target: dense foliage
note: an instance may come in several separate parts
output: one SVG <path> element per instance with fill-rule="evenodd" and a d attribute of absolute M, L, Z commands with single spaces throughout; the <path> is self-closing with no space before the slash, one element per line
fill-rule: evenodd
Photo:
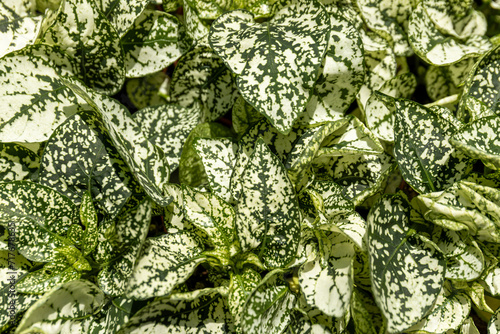
<path fill-rule="evenodd" d="M 459 0 L 162 0 L 3 0 L 0 4 L 0 331 L 16 333 L 208 333 L 288 334 L 322 333 L 500 333 L 500 34 L 500 1 Z"/>

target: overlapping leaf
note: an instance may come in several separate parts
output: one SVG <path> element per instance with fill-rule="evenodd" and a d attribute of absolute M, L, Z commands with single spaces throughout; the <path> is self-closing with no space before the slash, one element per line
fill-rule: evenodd
<path fill-rule="evenodd" d="M 354 321 L 356 332 L 362 334 L 374 334 L 383 332 L 383 328 L 385 320 L 379 308 L 378 308 L 372 295 L 368 292 L 358 288 L 354 288 L 351 305 L 352 315 Z"/>
<path fill-rule="evenodd" d="M 240 329 L 240 324 L 241 320 L 244 315 L 244 306 L 246 301 L 253 291 L 257 287 L 261 280 L 261 275 L 250 267 L 246 267 L 240 272 L 231 274 L 230 291 L 228 297 L 228 306 L 235 323 L 236 328 Z"/>
<path fill-rule="evenodd" d="M 221 16 L 212 24 L 209 37 L 211 46 L 214 50 L 237 76 L 236 80 L 238 88 L 243 97 L 260 112 L 264 114 L 280 132 L 287 133 L 291 130 L 292 125 L 307 103 L 326 49 L 330 33 L 330 18 L 321 5 L 315 1 L 294 2 L 280 10 L 271 20 L 263 24 L 254 23 L 254 16 L 249 12 L 241 10 L 232 11 Z"/>
<path fill-rule="evenodd" d="M 100 10 L 116 31 L 119 37 L 122 37 L 131 27 L 138 16 L 142 13 L 149 3 L 147 0 L 94 0 Z"/>
<path fill-rule="evenodd" d="M 138 78 L 133 78 L 126 81 L 126 88 L 127 96 L 136 108 L 141 109 L 151 106 L 154 106 L 166 103 L 165 96 L 160 94 L 160 90 L 166 87 L 170 81 L 170 78 L 162 71 L 161 71 Z"/>
<path fill-rule="evenodd" d="M 31 150 L 19 144 L 13 143 L 0 143 L 0 181 L 4 182 L 13 181 L 20 181 L 25 179 L 29 179 L 31 175 L 36 172 L 40 164 L 40 158 Z"/>

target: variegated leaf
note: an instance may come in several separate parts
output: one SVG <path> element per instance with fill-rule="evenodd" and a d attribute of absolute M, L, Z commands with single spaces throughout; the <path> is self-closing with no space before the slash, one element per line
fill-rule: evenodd
<path fill-rule="evenodd" d="M 7 3 L 0 3 L 0 58 L 9 53 L 23 48 L 34 43 L 40 31 L 42 16 L 34 16 L 34 8 L 27 11 L 22 10 L 18 12 Z M 23 3 L 20 0 L 19 3 Z"/>
<path fill-rule="evenodd" d="M 398 99 L 394 101 L 396 110 L 395 129 L 395 142 L 394 153 L 402 175 L 406 182 L 419 193 L 426 193 L 444 189 L 460 179 L 469 171 L 472 161 L 452 146 L 449 142 L 451 135 L 458 130 L 457 122 L 451 122 L 435 111 L 409 100 Z"/>
<path fill-rule="evenodd" d="M 240 8 L 241 9 L 245 9 L 253 13 L 260 18 L 267 17 L 272 14 L 273 5 L 272 1 L 266 0 L 244 0 L 246 1 L 239 0 L 231 1 L 223 0 L 225 1 L 203 0 L 188 0 L 187 3 L 194 8 L 195 8 L 200 18 L 204 20 L 214 20 L 224 13 L 228 11 Z"/>
<path fill-rule="evenodd" d="M 303 2 L 294 2 L 278 11 L 272 19 L 264 24 L 254 23 L 254 15 L 249 12 L 241 10 L 232 11 L 221 16 L 212 24 L 209 36 L 210 44 L 214 50 L 237 76 L 236 80 L 238 88 L 243 97 L 260 112 L 264 114 L 281 133 L 288 133 L 291 129 L 292 125 L 306 105 L 329 41 L 330 29 L 330 19 L 328 14 L 320 4 L 314 0 Z"/>
<path fill-rule="evenodd" d="M 116 333 L 124 324 L 128 322 L 130 316 L 133 303 L 131 300 L 120 297 L 113 299 L 107 304 L 99 310 L 99 312 L 90 317 L 82 318 L 82 327 L 86 329 L 88 333 L 97 334 Z"/>
<path fill-rule="evenodd" d="M 198 45 L 183 56 L 176 65 L 172 78 L 170 89 L 170 94 L 171 98 L 182 106 L 186 107 L 190 107 L 198 101 L 201 105 L 203 113 L 203 121 L 214 121 L 225 114 L 230 110 L 239 94 L 234 80 L 230 71 L 225 65 L 221 58 L 216 55 L 210 47 L 202 45 Z"/>
<path fill-rule="evenodd" d="M 291 314 L 297 298 L 289 289 L 285 282 L 279 277 L 283 274 L 281 270 L 276 270 L 268 273 L 255 290 L 251 294 L 248 298 L 244 306 L 244 311 L 241 320 L 241 328 L 244 333 L 253 334 L 267 333 L 270 334 L 281 334 L 291 321 Z"/>
<path fill-rule="evenodd" d="M 183 147 L 190 133 L 200 121 L 201 113 L 197 104 L 185 108 L 178 105 L 170 104 L 163 104 L 158 106 L 153 106 L 142 109 L 135 113 L 132 116 L 148 140 L 163 151 L 169 164 L 169 169 L 172 171 L 178 167 Z"/>
<path fill-rule="evenodd" d="M 233 127 L 237 134 L 242 135 L 250 128 L 256 123 L 264 117 L 262 114 L 257 111 L 247 102 L 244 99 L 240 94 L 233 105 L 232 113 L 232 117 Z"/>
<path fill-rule="evenodd" d="M 136 334 L 148 332 L 155 333 L 175 334 L 179 333 L 202 334 L 228 334 L 234 332 L 226 302 L 218 293 L 214 292 L 212 294 L 202 295 L 194 300 L 180 301 L 163 298 L 157 299 L 138 311 L 123 328 L 117 334 Z"/>
<path fill-rule="evenodd" d="M 46 294 L 31 306 L 25 314 L 16 331 L 18 333 L 34 332 L 55 333 L 84 333 L 87 329 L 82 326 L 80 319 L 90 316 L 101 309 L 105 302 L 105 295 L 99 288 L 89 281 L 83 280 L 76 280 L 58 286 Z"/>
<path fill-rule="evenodd" d="M 241 330 L 240 326 L 242 317 L 244 317 L 244 306 L 246 301 L 252 292 L 252 291 L 256 289 L 262 278 L 260 274 L 249 266 L 243 268 L 240 272 L 231 272 L 230 289 L 228 299 L 228 306 L 234 321 L 237 330 Z"/>
<path fill-rule="evenodd" d="M 237 145 L 233 143 L 230 139 L 224 138 L 213 139 L 203 138 L 197 138 L 193 144 L 196 151 L 201 158 L 206 173 L 208 177 L 208 182 L 211 189 L 215 194 L 227 202 L 231 202 L 230 183 L 236 158 Z"/>
<path fill-rule="evenodd" d="M 165 104 L 166 100 L 159 91 L 170 83 L 170 78 L 162 71 L 160 71 L 155 73 L 138 78 L 127 79 L 125 86 L 128 98 L 136 108 L 141 109 L 151 106 L 155 106 Z"/>
<path fill-rule="evenodd" d="M 140 300 L 160 296 L 165 296 L 171 293 L 174 288 L 179 284 L 183 283 L 194 271 L 197 265 L 206 259 L 201 255 L 203 248 L 199 241 L 186 231 L 179 231 L 181 232 L 168 234 L 154 238 L 148 238 L 144 244 L 143 249 L 138 259 L 125 294 L 127 297 Z"/>
<path fill-rule="evenodd" d="M 202 44 L 201 41 L 205 42 L 208 40 L 208 36 L 210 25 L 205 21 L 201 20 L 196 12 L 196 10 L 191 7 L 189 3 L 185 2 L 183 8 L 184 14 L 184 18 L 186 25 L 186 32 L 189 37 L 193 39 L 193 44 Z"/>
<path fill-rule="evenodd" d="M 156 72 L 173 64 L 182 54 L 178 39 L 179 37 L 179 20 L 174 16 L 163 12 L 146 9 L 138 16 L 130 30 L 121 38 L 121 44 L 123 48 L 126 74 L 127 77 L 139 77 Z"/>
<path fill-rule="evenodd" d="M 430 66 L 427 71 L 425 77 L 425 84 L 428 95 L 433 100 L 437 100 L 456 94 L 461 91 L 461 87 L 467 78 L 477 59 L 475 58 L 467 58 L 463 60 L 448 66 Z"/>
<path fill-rule="evenodd" d="M 339 13 L 333 12 L 330 16 L 332 30 L 326 54 L 319 72 L 319 77 L 315 84 L 312 96 L 306 107 L 306 112 L 301 116 L 297 122 L 301 124 L 308 125 L 318 124 L 327 121 L 335 121 L 342 117 L 351 104 L 355 99 L 356 95 L 364 81 L 364 62 L 362 41 L 358 32 L 353 25 Z"/>
<path fill-rule="evenodd" d="M 381 311 L 376 304 L 372 295 L 367 291 L 358 288 L 354 288 L 352 298 L 351 307 L 356 333 L 363 334 L 376 334 L 384 332 L 385 322 L 386 322 L 382 315 Z"/>
<path fill-rule="evenodd" d="M 295 256 L 298 244 L 298 238 L 300 234 L 300 212 L 294 188 L 287 175 L 286 170 L 283 165 L 275 155 L 271 153 L 268 147 L 262 139 L 258 139 L 253 153 L 241 178 L 242 191 L 241 196 L 238 200 L 236 222 L 236 229 L 242 252 L 256 248 L 265 265 L 269 268 L 285 266 L 292 261 Z"/>
<path fill-rule="evenodd" d="M 60 192 L 79 204 L 87 191 L 92 191 L 95 202 L 112 218 L 116 216 L 131 195 L 131 191 L 127 186 L 127 182 L 124 178 L 124 174 L 128 173 L 131 179 L 130 171 L 121 170 L 116 166 L 118 165 L 114 150 L 102 136 L 98 127 L 90 126 L 84 121 L 85 114 L 71 116 L 53 132 L 43 151 L 39 173 L 39 182 Z"/>
<path fill-rule="evenodd" d="M 373 133 L 378 138 L 390 142 L 394 142 L 394 111 L 392 108 L 388 108 L 380 99 L 377 94 L 372 94 L 366 103 L 365 110 L 366 125 Z M 378 89 L 379 92 L 395 98 L 410 98 L 413 94 L 417 85 L 416 77 L 410 72 L 406 72 L 397 76 L 386 82 Z"/>
<path fill-rule="evenodd" d="M 138 124 L 134 120 L 124 106 L 112 99 L 106 96 L 97 93 L 84 87 L 80 83 L 75 80 L 66 79 L 65 82 L 73 91 L 84 99 L 94 110 L 95 115 L 104 125 L 114 145 L 148 195 L 158 204 L 162 206 L 168 205 L 172 199 L 170 195 L 164 189 L 169 177 L 169 170 L 165 155 L 162 151 L 148 141 Z"/>
<path fill-rule="evenodd" d="M 488 324 L 488 334 L 495 334 L 500 333 L 500 307 L 491 318 Z"/>
<path fill-rule="evenodd" d="M 32 174 L 39 168 L 40 163 L 40 159 L 34 152 L 19 144 L 13 143 L 0 143 L 0 182 L 16 181 L 20 181 L 25 179 L 29 179 Z"/>
<path fill-rule="evenodd" d="M 99 9 L 110 22 L 117 34 L 120 39 L 132 26 L 136 20 L 148 5 L 149 1 L 145 0 L 94 0 Z"/>
<path fill-rule="evenodd" d="M 82 109 L 78 103 L 83 100 L 77 97 L 59 80 L 59 76 L 67 76 L 74 72 L 74 66 L 58 48 L 41 44 L 37 44 L 11 54 L 0 59 L 0 142 L 27 142 L 32 143 L 45 141 L 64 119 Z"/>
<path fill-rule="evenodd" d="M 10 224 L 15 224 L 16 240 L 15 248 L 28 259 L 39 262 L 50 262 L 55 255 L 55 248 L 70 245 L 69 240 L 64 237 L 69 227 L 73 222 L 78 221 L 78 213 L 74 204 L 65 196 L 50 188 L 28 181 L 15 181 L 0 184 L 0 223 L 6 227 Z"/>
<path fill-rule="evenodd" d="M 82 201 L 80 208 L 80 220 L 85 228 L 82 238 L 83 254 L 85 256 L 89 255 L 93 251 L 97 245 L 98 237 L 98 218 L 97 213 L 94 206 L 90 192 L 86 192 L 83 196 Z"/>
<path fill-rule="evenodd" d="M 146 238 L 151 220 L 151 202 L 147 199 L 141 202 L 137 207 L 121 213 L 118 217 L 115 225 L 116 231 L 115 239 L 111 242 L 108 240 L 102 240 L 101 234 L 97 249 L 96 261 L 104 263 L 103 269 L 99 273 L 97 279 L 99 286 L 107 295 L 118 296 L 124 293 L 127 288 L 129 278 L 133 275 L 135 263 L 139 256 L 139 252 Z"/>
<path fill-rule="evenodd" d="M 409 204 L 402 195 L 383 196 L 372 208 L 368 216 L 367 224 L 368 228 L 367 241 L 371 267 L 372 290 L 376 301 L 387 321 L 387 331 L 391 333 L 402 332 L 418 322 L 433 306 L 442 288 L 445 270 L 445 262 L 441 254 L 415 233 L 409 220 L 410 210 Z"/>
<path fill-rule="evenodd" d="M 43 23 L 44 27 L 43 35 L 38 39 L 41 43 L 60 46 L 75 64 L 78 70 L 72 72 L 88 86 L 106 94 L 111 94 L 117 92 L 124 82 L 125 76 L 123 51 L 120 45 L 119 37 L 115 30 L 92 0 L 64 0 L 58 10 L 46 16 Z"/>
<path fill-rule="evenodd" d="M 500 86 L 498 64 L 500 60 L 500 46 L 496 46 L 484 55 L 474 66 L 470 72 L 463 89 L 464 92 L 462 96 L 457 117 L 464 121 L 468 122 L 476 120 L 483 117 L 499 114 L 500 110 L 498 106 L 498 95 L 500 91 Z"/>
<path fill-rule="evenodd" d="M 498 131 L 500 127 L 500 116 L 495 115 L 493 116 L 485 117 L 472 122 L 463 127 L 452 136 L 450 140 L 454 147 L 461 151 L 471 158 L 480 159 L 488 167 L 496 170 L 500 170 L 500 135 Z"/>
<path fill-rule="evenodd" d="M 410 44 L 417 55 L 430 64 L 439 66 L 452 64 L 469 57 L 476 57 L 488 51 L 493 46 L 488 39 L 480 34 L 472 34 L 463 42 L 447 35 L 443 34 L 433 22 L 427 13 L 423 3 L 420 3 L 411 14 L 408 24 L 408 35 Z"/>
<path fill-rule="evenodd" d="M 339 233 L 324 233 L 318 233 L 320 247 L 316 259 L 301 266 L 299 270 L 299 283 L 302 291 L 309 306 L 317 308 L 326 315 L 338 318 L 343 316 L 349 308 L 353 286 L 353 278 L 352 261 L 354 254 L 354 244 L 346 237 Z"/>

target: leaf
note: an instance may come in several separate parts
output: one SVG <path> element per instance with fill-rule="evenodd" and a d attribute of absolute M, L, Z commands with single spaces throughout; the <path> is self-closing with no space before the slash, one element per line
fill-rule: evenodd
<path fill-rule="evenodd" d="M 231 277 L 230 284 L 230 289 L 228 299 L 228 304 L 229 310 L 234 320 L 235 325 L 238 330 L 241 330 L 241 321 L 244 316 L 244 306 L 246 301 L 252 292 L 252 291 L 256 289 L 261 280 L 261 275 L 256 271 L 250 267 L 245 267 L 239 272 L 230 272 Z"/>
<path fill-rule="evenodd" d="M 234 80 L 229 70 L 225 65 L 221 58 L 216 55 L 210 47 L 202 45 L 198 45 L 181 57 L 175 68 L 172 78 L 170 93 L 171 98 L 182 106 L 187 107 L 193 106 L 198 100 L 201 105 L 203 113 L 203 121 L 214 121 L 225 114 L 230 110 L 239 94 Z"/>
<path fill-rule="evenodd" d="M 15 181 L 7 183 L 0 183 L 0 223 L 6 227 L 10 224 L 14 224 L 16 233 L 16 249 L 24 256 L 32 261 L 43 262 L 50 262 L 55 255 L 55 248 L 68 245 L 69 241 L 64 236 L 70 225 L 78 219 L 76 207 L 70 200 L 53 189 L 28 181 Z"/>
<path fill-rule="evenodd" d="M 124 174 L 129 174 L 129 178 L 133 178 L 130 171 L 117 167 L 125 163 L 118 164 L 117 157 L 118 153 L 110 145 L 97 126 L 89 126 L 85 121 L 85 114 L 70 116 L 55 130 L 44 148 L 39 171 L 39 183 L 52 188 L 67 196 L 77 204 L 80 204 L 85 193 L 91 191 L 95 202 L 108 213 L 110 218 L 114 218 L 122 208 L 132 193 Z"/>
<path fill-rule="evenodd" d="M 476 57 L 488 51 L 492 46 L 488 39 L 479 32 L 479 34 L 473 34 L 464 41 L 457 40 L 440 32 L 427 13 L 424 6 L 421 2 L 411 14 L 408 24 L 408 36 L 410 44 L 417 55 L 429 64 L 438 66 L 445 65 L 450 65 L 466 58 Z"/>
<path fill-rule="evenodd" d="M 170 82 L 170 78 L 162 71 L 161 71 L 138 78 L 133 78 L 126 81 L 126 92 L 128 97 L 134 106 L 139 109 L 145 108 L 151 106 L 161 105 L 166 103 L 166 100 L 161 96 L 160 91 L 161 88 L 166 86 Z"/>
<path fill-rule="evenodd" d="M 430 66 L 425 75 L 425 84 L 427 93 L 431 99 L 435 101 L 461 92 L 461 86 L 467 78 L 469 73 L 477 59 L 475 58 L 468 58 L 448 66 Z"/>
<path fill-rule="evenodd" d="M 203 138 L 198 138 L 193 142 L 194 148 L 201 159 L 206 173 L 208 177 L 209 186 L 214 193 L 225 201 L 230 202 L 232 198 L 230 191 L 230 182 L 236 158 L 236 154 L 237 146 L 230 139 L 224 138 L 213 139 Z"/>
<path fill-rule="evenodd" d="M 299 281 L 301 289 L 309 306 L 317 308 L 326 315 L 338 318 L 343 316 L 349 308 L 353 286 L 352 261 L 354 254 L 354 245 L 348 238 L 339 233 L 324 233 L 318 234 L 320 248 L 317 256 L 315 260 L 304 264 L 299 269 Z"/>
<path fill-rule="evenodd" d="M 144 244 L 143 249 L 137 261 L 132 275 L 129 282 L 125 295 L 129 298 L 141 300 L 159 296 L 165 296 L 171 293 L 175 286 L 182 283 L 192 274 L 199 263 L 203 262 L 206 259 L 201 255 L 203 248 L 199 241 L 186 231 L 180 231 L 177 233 L 173 233 L 154 238 L 148 238 Z"/>
<path fill-rule="evenodd" d="M 127 32 L 147 6 L 150 1 L 144 0 L 95 0 L 95 2 L 106 18 L 109 21 L 120 38 Z"/>
<path fill-rule="evenodd" d="M 488 333 L 491 334 L 495 334 L 500 333 L 500 307 L 491 318 L 488 324 Z"/>
<path fill-rule="evenodd" d="M 31 306 L 25 314 L 16 331 L 20 333 L 31 331 L 41 331 L 49 333 L 58 333 L 64 330 L 72 332 L 82 332 L 84 331 L 79 320 L 86 317 L 90 317 L 93 313 L 98 311 L 103 305 L 105 301 L 105 295 L 99 288 L 89 281 L 83 280 L 76 280 L 58 286 L 46 294 Z"/>
<path fill-rule="evenodd" d="M 97 279 L 99 286 L 107 295 L 116 296 L 122 295 L 126 291 L 129 279 L 133 274 L 135 264 L 140 255 L 140 250 L 145 241 L 151 220 L 151 203 L 148 199 L 144 199 L 137 207 L 121 213 L 117 220 L 115 241 L 111 242 L 107 240 L 102 241 L 102 236 L 99 237 L 100 241 L 97 247 L 96 261 L 103 263 L 103 268 L 99 273 Z"/>
<path fill-rule="evenodd" d="M 277 157 L 271 153 L 263 140 L 258 139 L 253 153 L 241 179 L 242 191 L 236 210 L 236 229 L 241 247 L 243 252 L 252 249 L 259 248 L 258 252 L 267 268 L 282 267 L 292 261 L 296 253 L 300 231 L 300 213 L 294 188 L 287 175 L 284 167 Z"/>
<path fill-rule="evenodd" d="M 395 131 L 395 142 L 394 153 L 403 177 L 408 184 L 419 193 L 426 193 L 444 189 L 452 184 L 466 174 L 471 165 L 471 160 L 456 150 L 449 142 L 450 137 L 458 128 L 456 122 L 451 122 L 436 112 L 409 100 L 397 99 L 395 103 L 396 108 Z"/>
<path fill-rule="evenodd" d="M 150 303 L 137 312 L 122 329 L 118 332 L 119 334 L 138 333 L 143 333 L 149 331 L 160 333 L 176 333 L 213 334 L 232 333 L 232 326 L 225 300 L 215 292 L 211 294 L 203 295 L 193 300 L 184 301 L 170 300 L 167 298 L 160 298 Z"/>
<path fill-rule="evenodd" d="M 116 93 L 124 83 L 125 75 L 123 53 L 120 44 L 118 35 L 108 20 L 91 0 L 65 0 L 58 10 L 47 16 L 43 22 L 44 28 L 43 34 L 39 39 L 40 43 L 59 46 L 75 64 L 77 70 L 72 72 L 89 87 L 106 94 Z M 72 29 L 78 25 L 78 29 Z"/>
<path fill-rule="evenodd" d="M 249 103 L 245 101 L 240 94 L 233 105 L 232 113 L 232 117 L 233 127 L 235 131 L 238 135 L 242 135 L 250 128 L 256 123 L 264 117 L 264 116 L 253 108 Z"/>
<path fill-rule="evenodd" d="M 470 157 L 476 159 L 480 159 L 488 167 L 496 170 L 500 170 L 500 136 L 497 131 L 500 125 L 500 116 L 495 115 L 478 119 L 468 124 L 455 133 L 450 139 L 452 145 Z"/>
<path fill-rule="evenodd" d="M 206 42 L 209 31 L 209 24 L 201 20 L 196 12 L 196 10 L 191 7 L 186 1 L 183 7 L 184 15 L 186 26 L 186 32 L 189 37 L 193 39 L 193 44 L 199 44 L 201 40 Z"/>
<path fill-rule="evenodd" d="M 379 308 L 378 308 L 372 295 L 368 292 L 358 288 L 354 288 L 352 298 L 351 307 L 356 333 L 363 334 L 375 334 L 384 333 L 385 321 Z"/>
<path fill-rule="evenodd" d="M 30 178 L 37 170 L 40 164 L 40 158 L 32 151 L 19 144 L 13 143 L 0 143 L 0 181 L 4 182 L 13 181 L 19 181 Z"/>
<path fill-rule="evenodd" d="M 37 44 L 0 58 L 0 142 L 24 142 L 35 143 L 47 140 L 54 130 L 68 117 L 84 108 L 78 104 L 81 100 L 59 80 L 59 76 L 67 76 L 74 72 L 73 65 L 58 48 L 41 44 Z"/>
<path fill-rule="evenodd" d="M 445 263 L 441 254 L 415 234 L 409 219 L 410 209 L 409 205 L 401 195 L 383 196 L 371 209 L 367 221 L 367 241 L 371 267 L 372 290 L 376 301 L 387 321 L 387 331 L 391 333 L 402 332 L 418 322 L 433 306 L 442 288 L 445 270 Z"/>
<path fill-rule="evenodd" d="M 133 118 L 149 141 L 162 150 L 168 161 L 170 170 L 173 171 L 178 167 L 183 146 L 190 133 L 196 126 L 199 122 L 201 114 L 199 107 L 195 105 L 188 107 L 183 107 L 172 104 L 163 104 L 158 106 L 153 106 L 144 108 L 133 114 Z"/>
<path fill-rule="evenodd" d="M 99 310 L 99 312 L 92 316 L 82 319 L 82 327 L 87 329 L 89 333 L 101 334 L 112 333 L 116 333 L 124 324 L 128 322 L 132 307 L 132 301 L 121 297 L 113 299 L 106 305 Z"/>
<path fill-rule="evenodd" d="M 138 16 L 130 30 L 122 37 L 120 42 L 123 48 L 126 74 L 127 77 L 139 77 L 156 72 L 171 65 L 182 55 L 182 51 L 179 45 L 179 20 L 174 16 L 163 12 L 146 9 Z"/>
<path fill-rule="evenodd" d="M 358 32 L 355 27 L 338 12 L 330 13 L 331 27 L 332 27 L 328 46 L 325 57 L 319 71 L 319 76 L 314 86 L 313 93 L 311 98 L 306 107 L 306 113 L 299 117 L 298 123 L 306 125 L 312 125 L 321 123 L 327 121 L 335 121 L 343 116 L 355 98 L 358 91 L 363 83 L 365 75 L 364 62 L 362 41 Z"/>
<path fill-rule="evenodd" d="M 85 227 L 82 238 L 83 250 L 83 255 L 86 256 L 90 254 L 94 250 L 97 245 L 98 239 L 98 217 L 92 201 L 92 198 L 89 192 L 84 194 L 80 208 L 80 219 L 82 223 Z"/>
<path fill-rule="evenodd" d="M 16 8 L 12 8 L 9 4 L 2 3 L 0 6 L 0 58 L 9 53 L 23 48 L 34 43 L 40 31 L 42 16 L 34 16 L 34 9 L 25 8 L 28 10 L 19 10 L 19 13 L 16 13 Z"/>
<path fill-rule="evenodd" d="M 78 81 L 66 79 L 65 82 L 73 91 L 84 99 L 93 108 L 95 116 L 105 127 L 114 145 L 138 181 L 145 191 L 155 202 L 161 206 L 165 206 L 169 204 L 172 199 L 169 194 L 165 192 L 164 188 L 168 181 L 169 175 L 169 171 L 165 156 L 162 151 L 148 141 L 138 125 L 133 119 L 125 107 L 116 101 L 106 96 L 94 92 L 84 87 Z"/>
<path fill-rule="evenodd" d="M 226 64 L 237 76 L 236 80 L 239 91 L 245 99 L 260 112 L 264 114 L 279 131 L 286 134 L 291 130 L 292 125 L 304 108 L 310 96 L 310 91 L 313 86 L 329 40 L 330 22 L 328 15 L 321 5 L 315 1 L 302 2 L 294 2 L 278 11 L 271 20 L 263 24 L 254 23 L 254 15 L 247 11 L 237 10 L 222 15 L 212 24 L 209 36 L 210 45 Z"/>
<path fill-rule="evenodd" d="M 255 290 L 254 290 L 245 303 L 243 315 L 241 319 L 241 324 L 242 332 L 250 334 L 264 333 L 275 334 L 279 334 L 283 332 L 291 320 L 291 313 L 297 298 L 289 289 L 280 278 L 282 271 L 276 270 L 268 273 Z"/>

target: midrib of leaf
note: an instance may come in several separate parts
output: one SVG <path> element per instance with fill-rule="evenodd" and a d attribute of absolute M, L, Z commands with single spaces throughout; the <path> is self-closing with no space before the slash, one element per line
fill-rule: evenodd
<path fill-rule="evenodd" d="M 389 258 L 386 265 L 383 269 L 382 271 L 382 275 L 379 277 L 385 277 L 385 275 L 388 269 L 389 264 L 391 263 L 394 257 L 399 251 L 403 245 L 406 245 L 406 243 L 409 237 L 413 236 L 416 232 L 416 230 L 412 228 L 410 228 L 410 229 L 406 234 L 405 236 L 398 245 L 394 251 Z M 416 262 L 413 258 L 413 257 L 410 251 L 408 251 L 409 254 L 412 259 Z"/>

